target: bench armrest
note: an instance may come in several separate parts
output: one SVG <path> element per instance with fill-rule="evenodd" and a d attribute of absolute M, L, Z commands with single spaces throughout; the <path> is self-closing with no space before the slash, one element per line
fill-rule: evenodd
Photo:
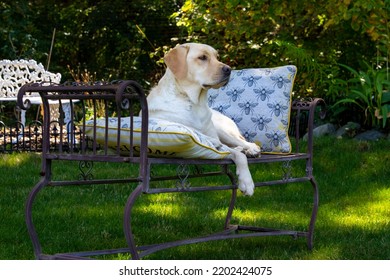
<path fill-rule="evenodd" d="M 316 113 L 319 112 L 319 118 L 323 119 L 326 114 L 326 104 L 324 100 L 320 98 L 316 98 L 308 100 L 295 100 L 292 102 L 289 133 L 293 139 L 295 137 L 295 152 L 306 152 L 312 155 L 313 149 L 313 129 L 314 131 Z M 304 138 L 307 139 L 307 146 L 306 151 L 302 151 L 300 143 Z M 307 134 L 307 138 L 303 137 Z"/>

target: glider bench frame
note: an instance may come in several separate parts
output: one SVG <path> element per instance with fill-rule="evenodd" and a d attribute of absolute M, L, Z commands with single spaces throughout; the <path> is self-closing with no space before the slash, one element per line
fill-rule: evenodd
<path fill-rule="evenodd" d="M 313 129 L 316 106 L 324 102 L 320 99 L 292 102 L 291 115 L 293 127 L 290 127 L 294 135 L 291 140 L 295 140 L 294 152 L 287 154 L 265 154 L 258 158 L 248 158 L 250 166 L 268 163 L 279 162 L 283 164 L 283 173 L 280 179 L 265 181 L 255 177 L 255 188 L 292 183 L 309 183 L 312 187 L 312 206 L 306 231 L 302 231 L 266 228 L 255 226 L 237 225 L 231 224 L 238 193 L 235 174 L 230 170 L 235 168 L 230 159 L 190 159 L 151 157 L 148 153 L 148 112 L 146 96 L 139 84 L 133 81 L 121 81 L 112 83 L 47 85 L 37 84 L 24 85 L 18 93 L 18 106 L 26 111 L 29 102 L 23 102 L 31 92 L 39 93 L 44 107 L 43 142 L 41 178 L 29 194 L 26 204 L 25 213 L 28 232 L 32 241 L 36 259 L 84 259 L 109 254 L 128 253 L 132 259 L 138 259 L 160 250 L 182 245 L 214 240 L 248 237 L 283 235 L 305 238 L 309 249 L 313 248 L 313 238 L 319 199 L 318 186 L 313 174 Z M 33 205 L 38 193 L 46 187 L 60 187 L 117 184 L 135 184 L 124 207 L 123 223 L 124 233 L 127 244 L 125 248 L 77 252 L 49 254 L 44 253 L 33 217 Z M 143 246 L 136 244 L 132 221 L 134 204 L 141 195 L 167 193 L 209 191 L 221 191 L 226 189 L 232 193 L 222 231 L 206 236 Z M 105 111 L 99 116 L 107 119 L 114 115 L 119 118 L 127 116 L 133 121 L 141 108 L 141 122 L 140 146 L 135 148 L 131 123 L 129 143 L 135 149 L 121 150 L 120 137 L 120 122 L 118 122 L 118 132 L 116 148 L 112 149 L 107 144 L 108 133 L 104 135 L 105 141 L 98 143 L 96 139 L 96 122 L 93 128 L 92 137 L 86 135 L 86 115 L 98 118 L 98 109 L 103 107 Z M 69 144 L 62 140 L 54 150 L 50 144 L 50 114 L 49 105 L 53 102 L 58 102 L 60 107 L 65 103 L 70 105 L 74 129 L 66 132 L 61 127 L 59 133 L 68 133 Z M 112 162 L 129 164 L 129 171 L 136 164 L 136 175 L 124 178 L 97 179 L 93 177 L 91 168 L 94 162 Z M 80 164 L 80 176 L 73 180 L 54 180 L 52 175 L 53 171 L 52 165 L 53 161 L 74 161 Z M 204 186 L 193 186 L 189 182 L 192 178 L 196 178 L 226 175 L 230 184 L 213 186 L 204 178 Z M 151 166 L 160 164 L 173 164 L 178 166 L 178 174 L 154 176 Z M 293 177 L 291 166 L 292 161 L 303 161 L 304 176 Z M 215 165 L 220 167 L 219 171 L 204 172 L 200 167 L 204 165 Z M 151 183 L 172 180 L 172 188 Z M 306 144 L 301 145 L 302 132 L 307 134 Z M 39 216 L 39 210 L 34 207 L 34 215 Z M 195 165 L 194 171 L 190 172 L 189 165 Z M 302 121 L 308 123 L 303 126 Z"/>

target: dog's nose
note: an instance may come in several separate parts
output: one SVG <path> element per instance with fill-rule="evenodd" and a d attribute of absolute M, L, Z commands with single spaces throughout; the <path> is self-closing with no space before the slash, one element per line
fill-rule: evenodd
<path fill-rule="evenodd" d="M 227 76 L 231 74 L 231 68 L 229 66 L 225 65 L 224 65 L 222 69 L 223 73 Z"/>

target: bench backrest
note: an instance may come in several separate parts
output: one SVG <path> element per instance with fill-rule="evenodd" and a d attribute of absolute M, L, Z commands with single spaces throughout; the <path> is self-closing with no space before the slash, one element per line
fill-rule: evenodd
<path fill-rule="evenodd" d="M 39 83 L 43 82 L 54 83 L 60 83 L 61 78 L 61 74 L 57 73 L 53 73 L 46 71 L 41 63 L 38 63 L 34 60 L 22 60 L 0 60 L 0 100 L 16 100 L 17 95 L 20 88 L 24 85 L 30 83 Z M 31 96 L 37 93 L 30 93 Z"/>
<path fill-rule="evenodd" d="M 149 156 L 164 156 L 168 155 L 174 157 L 181 151 L 180 147 L 185 146 L 187 151 L 189 146 L 199 155 L 199 150 L 194 149 L 202 146 L 204 150 L 216 152 L 208 154 L 225 156 L 222 150 L 215 151 L 210 143 L 202 142 L 203 136 L 193 131 L 178 131 L 178 124 L 163 125 L 150 119 L 150 124 L 148 119 L 146 97 L 140 86 L 133 81 L 123 81 L 110 84 L 104 84 L 82 85 L 74 84 L 43 86 L 35 85 L 25 85 L 20 90 L 18 104 L 21 109 L 25 109 L 22 97 L 31 92 L 40 92 L 44 108 L 44 126 L 46 146 L 43 153 L 49 153 L 61 154 L 63 150 L 68 158 L 70 153 L 77 157 L 81 153 L 87 153 L 92 160 L 122 160 L 137 157 L 140 153 L 142 147 L 148 147 Z M 311 101 L 305 101 L 295 100 L 290 103 L 291 111 L 289 115 L 290 131 L 282 132 L 289 135 L 294 143 L 292 151 L 301 152 L 312 151 L 312 135 L 315 107 L 320 102 L 319 98 Z M 70 121 L 66 128 L 61 126 L 52 131 L 52 127 L 49 121 L 50 117 L 49 102 L 58 101 L 60 108 L 64 106 L 63 102 L 70 102 Z M 307 132 L 307 141 L 300 151 L 302 136 Z M 251 127 L 260 126 L 256 118 L 254 123 L 250 117 Z M 140 109 L 142 109 L 142 123 L 138 118 Z M 271 124 L 267 124 L 266 133 L 268 133 Z M 211 159 L 211 156 L 205 156 L 201 158 Z M 146 144 L 142 139 L 150 139 Z M 56 143 L 52 148 L 51 142 Z M 149 129 L 149 135 L 145 135 L 145 130 L 147 134 Z M 275 147 L 277 142 L 272 143 Z M 172 134 L 172 138 L 167 138 Z M 54 136 L 54 140 L 49 142 Z M 165 137 L 162 141 L 160 137 Z"/>

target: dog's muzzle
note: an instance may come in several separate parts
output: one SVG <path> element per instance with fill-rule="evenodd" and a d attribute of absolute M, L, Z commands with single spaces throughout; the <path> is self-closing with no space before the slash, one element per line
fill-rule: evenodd
<path fill-rule="evenodd" d="M 231 72 L 231 68 L 227 65 L 224 65 L 221 70 L 222 72 L 222 76 L 221 80 L 214 84 L 213 85 L 209 84 L 204 84 L 203 87 L 208 88 L 214 88 L 216 89 L 226 85 L 229 81 Z"/>
<path fill-rule="evenodd" d="M 230 77 L 231 72 L 231 68 L 227 65 L 225 65 L 222 67 L 222 71 L 224 74 L 225 75 Z"/>

